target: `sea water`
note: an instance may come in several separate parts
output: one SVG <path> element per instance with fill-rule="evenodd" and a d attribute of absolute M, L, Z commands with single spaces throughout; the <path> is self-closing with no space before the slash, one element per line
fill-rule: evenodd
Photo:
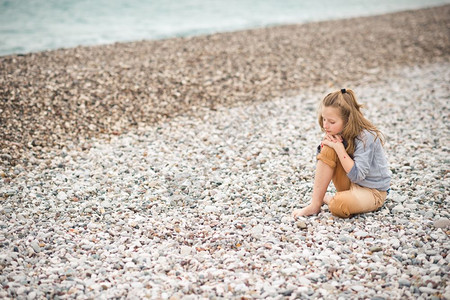
<path fill-rule="evenodd" d="M 378 14 L 433 6 L 450 3 L 450 0 L 280 0 L 113 0 L 0 0 L 0 55 L 35 52 L 60 48 L 74 47 L 80 45 L 92 45 L 141 40 L 161 39 L 174 37 L 198 35 L 284 24 L 300 23 Z"/>

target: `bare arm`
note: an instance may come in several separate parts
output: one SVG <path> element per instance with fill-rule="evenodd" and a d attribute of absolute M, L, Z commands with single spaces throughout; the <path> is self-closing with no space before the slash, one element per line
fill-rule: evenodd
<path fill-rule="evenodd" d="M 340 136 L 334 135 L 326 135 L 322 143 L 334 149 L 346 173 L 349 173 L 352 168 L 353 168 L 354 164 L 354 160 L 348 155 L 342 142 L 342 138 Z"/>

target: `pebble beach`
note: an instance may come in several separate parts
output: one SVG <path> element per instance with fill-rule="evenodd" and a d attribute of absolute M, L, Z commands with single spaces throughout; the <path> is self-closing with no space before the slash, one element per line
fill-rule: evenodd
<path fill-rule="evenodd" d="M 0 57 L 1 132 L 0 209 L 0 298 L 37 299 L 108 299 L 113 298 L 198 299 L 449 299 L 450 247 L 449 179 L 450 6 L 363 18 L 276 27 L 198 37 L 69 49 Z M 344 219 L 333 217 L 325 205 L 318 216 L 293 219 L 290 212 L 309 203 L 312 191 L 316 149 L 322 135 L 317 124 L 317 104 L 326 94 L 341 87 L 352 88 L 365 107 L 364 113 L 386 136 L 385 147 L 393 175 L 391 190 L 385 205 L 375 212 Z"/>

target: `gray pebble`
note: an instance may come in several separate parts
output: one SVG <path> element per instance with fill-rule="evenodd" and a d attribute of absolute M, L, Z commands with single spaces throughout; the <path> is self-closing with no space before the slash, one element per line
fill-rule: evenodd
<path fill-rule="evenodd" d="M 411 282 L 409 280 L 403 279 L 402 278 L 398 280 L 399 286 L 402 287 L 404 286 L 407 287 L 411 286 Z"/>
<path fill-rule="evenodd" d="M 41 252 L 41 248 L 38 243 L 39 242 L 33 241 L 30 245 L 34 251 L 34 252 L 38 253 Z"/>
<path fill-rule="evenodd" d="M 435 221 L 434 222 L 434 226 L 437 228 L 444 228 L 442 229 L 450 227 L 450 220 L 447 218 L 441 218 Z"/>
<path fill-rule="evenodd" d="M 422 293 L 429 294 L 437 293 L 439 291 L 437 290 L 432 288 L 426 287 L 419 287 L 419 291 Z"/>

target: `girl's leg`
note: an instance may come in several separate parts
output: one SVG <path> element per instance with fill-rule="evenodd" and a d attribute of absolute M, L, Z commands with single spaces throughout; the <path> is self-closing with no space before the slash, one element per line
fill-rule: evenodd
<path fill-rule="evenodd" d="M 373 211 L 382 206 L 386 198 L 386 192 L 381 192 L 375 189 L 365 188 L 351 183 L 337 156 L 336 152 L 332 149 L 328 147 L 324 147 L 318 157 L 329 165 L 335 167 L 332 179 L 338 193 L 333 197 L 327 194 L 324 198 L 324 202 L 328 205 L 331 212 L 335 215 L 341 217 L 346 218 L 353 214 L 363 213 Z"/>
<path fill-rule="evenodd" d="M 315 175 L 313 191 L 312 200 L 310 204 L 302 209 L 296 210 L 291 214 L 295 217 L 302 216 L 307 216 L 311 215 L 318 214 L 320 211 L 327 188 L 333 176 L 334 169 L 325 163 L 323 161 L 319 160 L 316 167 L 316 171 Z"/>
<path fill-rule="evenodd" d="M 338 193 L 339 192 L 349 190 L 351 185 L 351 182 L 346 173 L 336 154 L 337 164 L 336 162 L 336 167 L 334 175 L 332 179 L 334 185 Z M 334 150 L 333 151 L 335 154 Z"/>
<path fill-rule="evenodd" d="M 332 168 L 334 169 L 332 180 L 335 187 L 338 192 L 345 191 L 350 189 L 350 181 L 335 151 L 331 148 L 325 145 L 321 150 L 317 157 L 317 159 L 322 161 Z"/>
<path fill-rule="evenodd" d="M 303 209 L 296 210 L 291 214 L 295 217 L 313 215 L 319 213 L 323 203 L 329 204 L 329 202 L 332 197 L 328 195 L 324 195 L 332 179 L 337 191 L 349 190 L 350 186 L 350 182 L 344 170 L 334 149 L 324 145 L 317 157 L 318 161 L 316 168 L 312 199 L 311 203 Z"/>
<path fill-rule="evenodd" d="M 340 162 L 336 153 L 332 148 L 328 147 L 323 147 L 321 152 L 318 156 L 318 159 L 323 161 L 330 166 L 334 166 L 334 171 L 332 179 L 333 183 L 335 187 L 338 192 L 345 191 L 350 189 L 350 181 L 347 175 Z M 329 194 L 326 194 L 323 199 L 323 202 L 328 205 L 331 200 L 333 196 Z"/>
<path fill-rule="evenodd" d="M 362 187 L 356 184 L 351 184 L 350 190 L 337 193 L 330 201 L 329 208 L 333 215 L 344 218 L 347 218 L 354 214 L 364 213 L 374 211 L 381 207 L 386 199 L 387 193 L 383 192 L 373 189 Z"/>
<path fill-rule="evenodd" d="M 339 192 L 346 191 L 350 189 L 350 185 L 351 183 L 344 170 L 340 162 L 338 161 L 336 165 L 332 179 L 334 185 L 338 193 Z M 327 193 L 324 197 L 323 202 L 328 205 L 333 197 L 332 195 L 328 194 Z"/>

